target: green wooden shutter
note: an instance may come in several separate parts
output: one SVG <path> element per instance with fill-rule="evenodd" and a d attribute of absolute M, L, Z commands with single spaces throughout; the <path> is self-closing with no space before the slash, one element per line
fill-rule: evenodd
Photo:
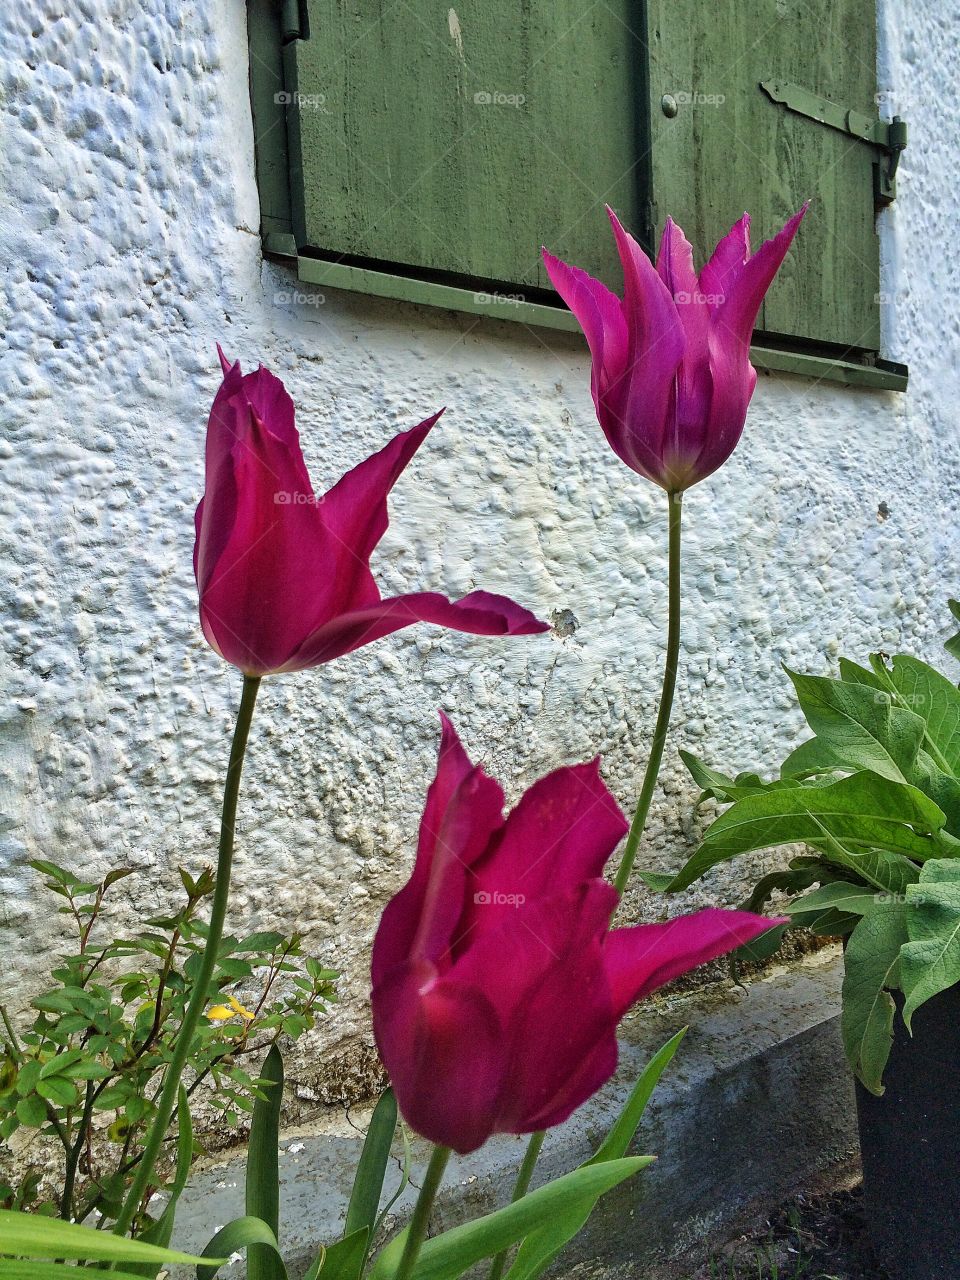
<path fill-rule="evenodd" d="M 906 385 L 906 369 L 880 358 L 877 193 L 888 201 L 895 190 L 888 135 L 877 115 L 875 0 L 571 0 L 258 0 L 248 0 L 252 93 L 265 251 L 296 259 L 300 279 L 560 328 L 577 328 L 544 276 L 541 243 L 620 291 L 621 275 L 603 206 L 610 203 L 651 253 L 667 212 L 684 227 L 701 262 L 745 207 L 752 213 L 754 242 L 773 234 L 806 197 L 814 204 L 758 319 L 752 358 L 759 366 L 899 389 Z"/>
<path fill-rule="evenodd" d="M 399 0 L 308 0 L 309 37 L 289 44 L 287 86 L 294 96 L 293 162 L 302 179 L 294 184 L 294 225 L 299 251 L 378 263 L 448 279 L 494 282 L 521 291 L 547 287 L 539 252 L 543 243 L 615 284 L 615 256 L 604 226 L 603 202 L 617 204 L 632 224 L 638 220 L 634 102 L 639 101 L 637 39 L 628 22 L 629 0 L 613 0 L 585 8 L 580 0 Z"/>
<path fill-rule="evenodd" d="M 650 98 L 653 180 L 658 223 L 670 212 L 688 232 L 702 257 L 745 208 L 751 211 L 755 240 L 771 235 L 807 197 L 812 207 L 757 322 L 767 334 L 868 351 L 879 350 L 879 250 L 875 222 L 873 165 L 884 157 L 866 142 L 775 103 L 760 86 L 762 81 L 793 85 L 866 117 L 876 117 L 876 13 L 874 0 L 748 0 L 706 4 L 699 0 L 649 0 Z M 675 116 L 663 113 L 664 94 L 678 102 Z"/>

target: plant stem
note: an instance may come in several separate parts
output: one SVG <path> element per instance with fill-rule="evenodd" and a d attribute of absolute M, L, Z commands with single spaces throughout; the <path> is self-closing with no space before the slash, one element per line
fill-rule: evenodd
<path fill-rule="evenodd" d="M 511 1203 L 517 1202 L 526 1195 L 546 1135 L 546 1131 L 537 1131 L 531 1135 L 523 1160 L 520 1167 L 511 1198 Z M 503 1250 L 493 1258 L 488 1280 L 500 1280 L 506 1263 L 508 1250 Z"/>
<path fill-rule="evenodd" d="M 408 1229 L 404 1248 L 394 1280 L 410 1280 L 425 1237 L 434 1201 L 451 1151 L 448 1147 L 435 1146 L 432 1154 Z"/>
<path fill-rule="evenodd" d="M 258 676 L 244 675 L 242 696 L 235 727 L 224 788 L 217 870 L 208 931 L 199 971 L 174 1046 L 157 1102 L 157 1110 L 146 1140 L 137 1171 L 113 1229 L 114 1234 L 125 1236 L 139 1210 L 145 1195 L 176 1104 L 180 1082 L 207 999 L 210 982 L 214 972 L 228 904 L 238 798 L 244 756 L 260 680 Z"/>
<path fill-rule="evenodd" d="M 669 513 L 668 595 L 668 624 L 667 645 L 662 690 L 656 724 L 640 794 L 615 882 L 616 889 L 622 895 L 630 877 L 646 823 L 653 794 L 659 774 L 667 735 L 675 690 L 679 655 L 681 611 L 680 585 L 682 492 L 668 493 Z"/>

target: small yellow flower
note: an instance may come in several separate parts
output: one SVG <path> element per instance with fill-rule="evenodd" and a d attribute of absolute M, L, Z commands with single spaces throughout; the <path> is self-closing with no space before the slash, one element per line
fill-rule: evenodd
<path fill-rule="evenodd" d="M 237 1015 L 247 1021 L 251 1021 L 255 1018 L 255 1014 L 246 1008 L 232 995 L 228 995 L 227 1000 L 229 1006 L 220 1004 L 212 1006 L 207 1012 L 206 1017 L 212 1021 L 225 1021 Z"/>

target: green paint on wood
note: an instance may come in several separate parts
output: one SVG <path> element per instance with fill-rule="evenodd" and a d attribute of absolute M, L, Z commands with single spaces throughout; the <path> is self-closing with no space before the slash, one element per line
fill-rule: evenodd
<path fill-rule="evenodd" d="M 290 89 L 298 96 L 288 109 L 294 166 L 302 165 L 302 190 L 293 184 L 295 232 L 301 249 L 530 288 L 548 288 L 540 257 L 541 243 L 615 285 L 620 273 L 603 211 L 605 201 L 617 207 L 629 224 L 639 223 L 637 126 L 631 104 L 637 101 L 641 61 L 631 19 L 632 0 L 585 6 L 578 0 L 519 0 L 417 0 L 416 5 L 377 0 L 309 0 L 310 39 L 289 44 Z"/>
<path fill-rule="evenodd" d="M 874 0 L 737 0 L 736 4 L 687 0 L 648 0 L 653 179 L 658 224 L 670 212 L 688 232 L 701 259 L 744 209 L 751 211 L 755 242 L 772 234 L 807 197 L 813 202 L 802 229 L 760 315 L 758 327 L 766 332 L 876 350 L 879 346 L 879 249 L 875 226 L 873 165 L 879 153 L 868 144 L 772 102 L 759 83 L 772 80 L 795 84 L 867 117 L 876 117 L 876 16 Z M 663 93 L 678 99 L 679 111 L 669 119 L 660 107 Z"/>

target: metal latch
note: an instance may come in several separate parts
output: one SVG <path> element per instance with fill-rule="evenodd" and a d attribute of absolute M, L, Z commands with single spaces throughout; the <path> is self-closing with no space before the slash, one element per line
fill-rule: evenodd
<path fill-rule="evenodd" d="M 889 205 L 896 196 L 896 173 L 901 153 L 907 144 L 907 124 L 897 115 L 890 121 L 880 120 L 833 103 L 797 85 L 771 80 L 760 82 L 760 87 L 772 101 L 783 105 L 789 110 L 863 141 L 885 153 L 874 165 L 875 185 L 875 200 L 878 207 Z"/>

